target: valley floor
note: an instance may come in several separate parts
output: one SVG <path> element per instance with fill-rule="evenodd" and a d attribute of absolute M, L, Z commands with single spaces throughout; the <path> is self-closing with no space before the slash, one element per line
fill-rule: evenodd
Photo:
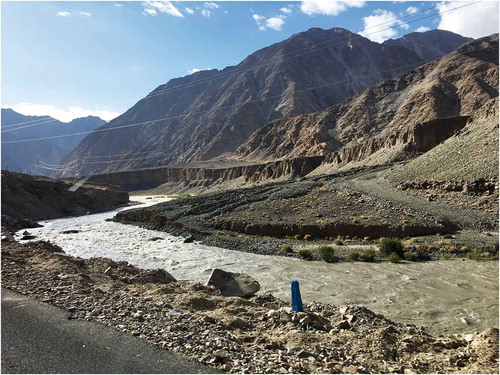
<path fill-rule="evenodd" d="M 223 192 L 182 198 L 152 207 L 119 213 L 115 219 L 120 222 L 140 225 L 202 240 L 204 244 L 255 253 L 297 256 L 296 252 L 284 253 L 280 250 L 284 245 L 296 249 L 311 245 L 303 239 L 308 239 L 319 245 L 335 243 L 369 245 L 377 238 L 392 236 L 408 239 L 414 237 L 415 245 L 430 247 L 431 255 L 457 255 L 457 249 L 496 253 L 498 226 L 498 190 L 470 193 L 434 189 L 406 190 L 399 189 L 386 178 L 392 167 L 385 166 L 346 176 L 329 175 L 292 181 L 274 182 L 243 189 L 228 190 Z"/>

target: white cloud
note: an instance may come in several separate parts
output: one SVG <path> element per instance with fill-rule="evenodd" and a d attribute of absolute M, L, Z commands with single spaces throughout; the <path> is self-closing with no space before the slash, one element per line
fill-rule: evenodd
<path fill-rule="evenodd" d="M 211 68 L 206 68 L 202 69 L 195 68 L 188 70 L 188 74 L 193 74 L 197 72 L 209 70 L 213 69 Z"/>
<path fill-rule="evenodd" d="M 158 12 L 167 14 L 176 17 L 185 17 L 171 2 L 167 1 L 147 1 L 143 3 L 144 8 L 144 12 L 143 14 L 155 16 Z"/>
<path fill-rule="evenodd" d="M 79 15 L 85 17 L 89 17 L 93 14 L 91 12 L 81 11 L 80 10 Z"/>
<path fill-rule="evenodd" d="M 65 11 L 61 11 L 57 13 L 57 16 L 66 17 L 68 17 L 72 14 L 69 12 Z"/>
<path fill-rule="evenodd" d="M 114 3 L 115 8 L 116 7 L 120 7 L 124 5 L 120 3 L 119 3 Z"/>
<path fill-rule="evenodd" d="M 441 3 L 439 10 L 441 18 L 438 28 L 444 30 L 450 31 L 468 37 L 478 38 L 499 32 L 499 2 L 495 1 L 482 1 L 478 3 L 451 11 L 450 10 L 459 6 L 470 4 L 470 2 L 463 2 Z"/>
<path fill-rule="evenodd" d="M 317 15 L 322 15 L 335 16 L 351 7 L 362 7 L 366 5 L 366 1 L 359 1 L 355 0 L 349 1 L 342 1 L 320 0 L 303 0 L 300 7 L 302 12 L 310 16 Z"/>
<path fill-rule="evenodd" d="M 407 8 L 406 11 L 409 14 L 414 14 L 418 12 L 418 8 L 413 6 L 411 6 Z"/>
<path fill-rule="evenodd" d="M 143 10 L 143 14 L 145 15 L 156 16 L 157 14 L 156 10 L 150 8 L 146 8 Z"/>
<path fill-rule="evenodd" d="M 292 9 L 291 9 L 287 7 L 284 7 L 280 9 L 280 11 L 286 14 L 290 14 L 292 13 Z"/>
<path fill-rule="evenodd" d="M 266 27 L 270 28 L 277 31 L 282 30 L 282 27 L 284 24 L 285 23 L 283 18 L 281 17 L 272 17 L 268 19 L 267 19 L 265 23 Z"/>
<path fill-rule="evenodd" d="M 25 115 L 38 116 L 43 116 L 47 115 L 64 122 L 68 122 L 76 118 L 91 116 L 97 116 L 107 121 L 109 121 L 121 114 L 113 111 L 101 110 L 88 110 L 77 106 L 64 109 L 57 108 L 52 105 L 37 104 L 31 103 L 20 103 L 9 107 L 15 111 Z"/>
<path fill-rule="evenodd" d="M 208 18 L 212 16 L 212 12 L 211 11 L 206 9 L 202 9 L 201 11 L 201 15 L 204 17 L 207 17 Z"/>
<path fill-rule="evenodd" d="M 211 2 L 205 2 L 204 5 L 206 8 L 213 9 L 218 9 L 219 7 L 219 5 L 215 3 Z"/>
<path fill-rule="evenodd" d="M 401 20 L 396 20 L 397 16 L 393 12 L 380 9 L 376 9 L 371 16 L 363 17 L 365 29 L 359 34 L 379 43 L 397 35 L 399 33 L 394 29 L 399 26 L 405 30 L 409 29 L 409 25 Z"/>
<path fill-rule="evenodd" d="M 252 17 L 256 22 L 258 26 L 259 30 L 263 31 L 267 29 L 272 29 L 278 31 L 282 30 L 282 28 L 285 22 L 286 16 L 282 15 L 277 16 L 273 17 L 267 18 L 261 15 L 255 14 L 253 14 Z"/>
<path fill-rule="evenodd" d="M 414 31 L 417 32 L 423 32 L 430 31 L 431 29 L 431 28 L 424 26 L 422 26 L 418 28 Z"/>
<path fill-rule="evenodd" d="M 191 15 L 194 14 L 194 10 L 188 7 L 187 7 L 183 10 L 185 10 L 185 12 Z"/>

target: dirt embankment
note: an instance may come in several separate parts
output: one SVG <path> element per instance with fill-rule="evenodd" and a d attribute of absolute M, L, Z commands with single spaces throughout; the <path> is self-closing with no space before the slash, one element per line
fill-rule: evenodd
<path fill-rule="evenodd" d="M 357 305 L 339 307 L 317 303 L 307 304 L 305 313 L 291 313 L 289 304 L 270 295 L 259 295 L 246 299 L 238 297 L 223 297 L 216 288 L 175 280 L 163 270 L 141 270 L 124 262 L 116 262 L 102 258 L 81 259 L 68 256 L 57 246 L 41 241 L 27 244 L 2 242 L 2 280 L 3 286 L 68 310 L 70 319 L 85 319 L 99 322 L 150 341 L 161 348 L 185 354 L 228 373 L 495 373 L 498 368 L 498 328 L 491 328 L 477 335 L 455 336 L 432 336 L 423 329 L 413 325 L 393 322 L 367 309 Z"/>
<path fill-rule="evenodd" d="M 14 231 L 29 226 L 27 219 L 33 221 L 52 219 L 67 216 L 73 216 L 110 210 L 118 207 L 129 202 L 128 193 L 115 186 L 99 184 L 86 184 L 74 191 L 67 191 L 73 184 L 65 181 L 42 176 L 33 176 L 6 171 L 2 171 L 2 199 L 1 203 L 2 213 L 2 226 Z"/>
<path fill-rule="evenodd" d="M 223 192 L 178 199 L 151 207 L 119 213 L 115 219 L 120 222 L 139 225 L 180 235 L 193 236 L 207 244 L 238 250 L 267 254 L 275 253 L 288 237 L 303 237 L 307 235 L 317 240 L 334 240 L 337 236 L 366 237 L 396 236 L 403 237 L 453 233 L 459 230 L 486 231 L 497 231 L 498 221 L 494 213 L 481 206 L 472 208 L 453 205 L 444 200 L 436 199 L 432 201 L 397 189 L 386 180 L 384 167 L 345 175 L 339 174 L 306 179 L 268 184 L 245 189 L 228 190 Z M 494 194 L 489 197 L 490 201 L 497 201 L 498 195 Z M 482 197 L 470 196 L 478 201 Z"/>

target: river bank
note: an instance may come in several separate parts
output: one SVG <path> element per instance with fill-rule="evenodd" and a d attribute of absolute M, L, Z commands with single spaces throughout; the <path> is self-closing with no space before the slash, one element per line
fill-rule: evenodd
<path fill-rule="evenodd" d="M 147 208 L 120 212 L 114 219 L 119 222 L 167 232 L 178 236 L 191 237 L 207 245 L 266 255 L 298 256 L 296 251 L 282 253 L 283 245 L 296 249 L 311 245 L 306 239 L 318 245 L 331 244 L 338 240 L 350 245 L 369 245 L 380 237 L 396 237 L 410 239 L 417 237 L 418 245 L 428 251 L 431 257 L 454 256 L 462 248 L 464 253 L 475 249 L 477 253 L 491 252 L 489 248 L 498 248 L 498 217 L 489 207 L 498 200 L 498 191 L 486 192 L 488 199 L 482 196 L 466 194 L 468 200 L 461 201 L 462 197 L 444 192 L 442 197 L 435 194 L 431 197 L 416 195 L 391 185 L 385 176 L 392 171 L 386 167 L 345 176 L 330 175 L 284 182 L 275 182 L 249 188 L 229 190 L 221 192 L 181 198 Z M 489 202 L 489 206 L 473 204 L 473 200 Z"/>
<path fill-rule="evenodd" d="M 473 333 L 498 324 L 498 261 L 454 260 L 441 260 L 425 262 L 393 264 L 386 262 L 371 263 L 355 262 L 343 262 L 331 264 L 323 262 L 310 262 L 288 257 L 247 253 L 204 245 L 197 241 L 185 243 L 185 238 L 171 235 L 167 233 L 109 221 L 118 212 L 130 209 L 130 207 L 104 213 L 40 222 L 44 227 L 29 230 L 29 234 L 35 236 L 35 240 L 48 240 L 60 246 L 70 255 L 88 258 L 99 256 L 127 262 L 145 269 L 164 268 L 178 279 L 204 283 L 214 268 L 251 275 L 261 283 L 263 293 L 270 293 L 282 299 L 289 299 L 289 281 L 295 278 L 301 282 L 304 300 L 308 303 L 316 301 L 338 305 L 349 303 L 363 305 L 396 321 L 406 322 L 425 327 L 434 334 Z M 164 197 L 135 197 L 142 207 L 169 200 Z M 15 237 L 20 241 L 24 232 L 19 232 Z"/>
<path fill-rule="evenodd" d="M 3 286 L 66 309 L 70 314 L 70 319 L 84 319 L 96 321 L 150 341 L 162 348 L 185 354 L 225 372 L 236 373 L 364 373 L 372 372 L 393 373 L 494 373 L 498 367 L 498 329 L 489 329 L 478 335 L 454 336 L 433 336 L 424 329 L 405 323 L 395 323 L 359 305 L 336 306 L 319 303 L 307 303 L 308 314 L 294 315 L 289 312 L 289 303 L 264 293 L 248 299 L 236 297 L 222 297 L 216 289 L 197 283 L 174 281 L 165 272 L 144 271 L 125 263 L 102 258 L 80 259 L 60 254 L 61 249 L 45 242 L 19 243 L 6 241 L 2 246 L 2 278 Z"/>

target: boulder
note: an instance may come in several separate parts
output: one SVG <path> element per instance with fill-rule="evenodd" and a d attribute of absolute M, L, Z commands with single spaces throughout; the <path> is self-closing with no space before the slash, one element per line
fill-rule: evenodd
<path fill-rule="evenodd" d="M 237 273 L 227 272 L 220 269 L 214 269 L 208 280 L 206 285 L 213 286 L 220 291 L 223 296 L 228 297 L 234 296 L 239 297 L 250 297 L 260 290 L 260 284 L 253 278 L 247 275 Z"/>
<path fill-rule="evenodd" d="M 156 283 L 165 284 L 177 281 L 170 273 L 163 269 L 154 269 L 152 270 L 142 270 L 136 275 L 131 278 L 131 281 L 135 283 Z"/>

